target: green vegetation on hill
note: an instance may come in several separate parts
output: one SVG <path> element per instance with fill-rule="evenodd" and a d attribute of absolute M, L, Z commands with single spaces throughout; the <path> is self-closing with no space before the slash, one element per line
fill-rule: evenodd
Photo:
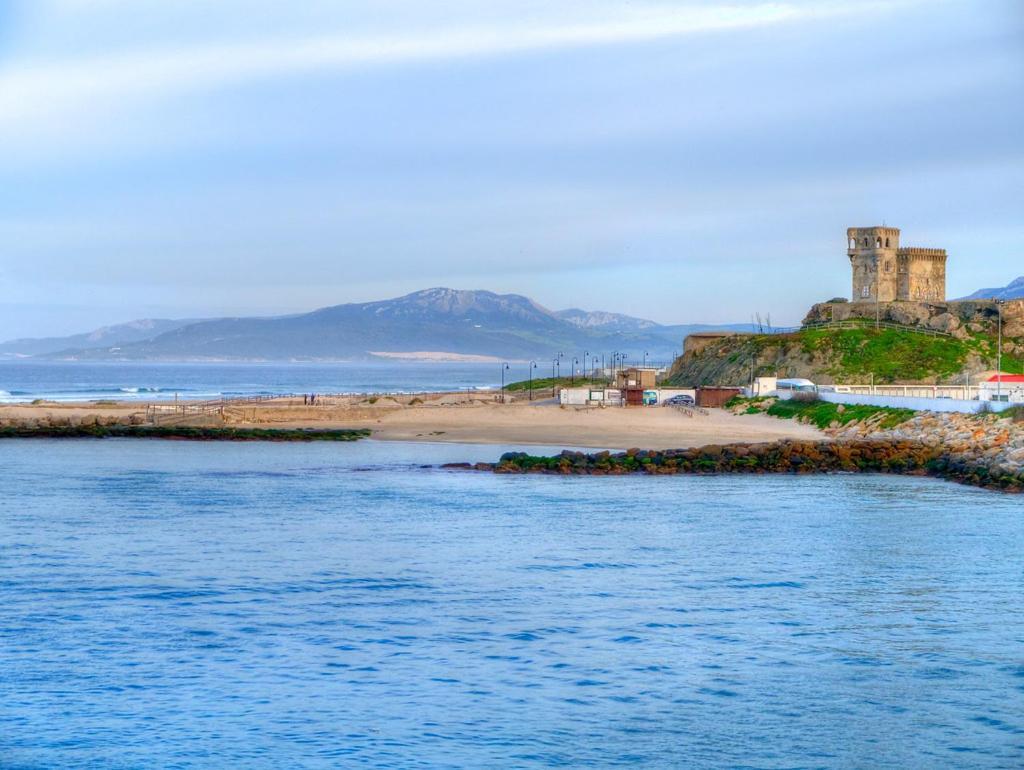
<path fill-rule="evenodd" d="M 962 373 L 996 368 L 996 337 L 985 333 L 976 333 L 964 339 L 948 336 L 933 336 L 908 329 L 876 328 L 866 319 L 862 328 L 830 328 L 808 329 L 789 334 L 728 337 L 712 343 L 702 350 L 678 359 L 668 381 L 673 384 L 684 385 L 745 383 L 752 376 L 806 377 L 816 382 L 865 382 L 873 378 L 876 383 L 961 381 Z M 1006 338 L 1001 366 L 1007 373 L 1024 373 L 1024 340 Z"/>
<path fill-rule="evenodd" d="M 948 378 L 962 371 L 971 350 L 971 343 L 950 337 L 933 337 L 914 332 L 891 329 L 862 328 L 846 330 L 806 330 L 799 333 L 804 350 L 810 355 L 819 354 L 830 361 L 829 374 L 838 379 L 861 378 L 872 375 L 880 382 L 892 382 L 898 380 L 922 380 L 935 377 Z"/>
<path fill-rule="evenodd" d="M 783 419 L 794 419 L 812 424 L 822 429 L 829 427 L 834 424 L 845 425 L 854 421 L 861 421 L 881 415 L 885 415 L 877 424 L 880 429 L 890 429 L 914 417 L 916 412 L 910 409 L 882 407 L 869 405 L 840 405 L 817 400 L 805 400 L 801 399 L 779 400 L 770 397 L 746 398 L 737 396 L 726 402 L 725 407 L 735 411 L 737 407 L 745 407 L 742 413 L 749 414 L 764 413 Z"/>
<path fill-rule="evenodd" d="M 796 419 L 813 424 L 822 429 L 829 427 L 834 423 L 845 425 L 854 421 L 862 421 L 880 414 L 886 415 L 878 424 L 878 428 L 884 430 L 892 428 L 905 422 L 915 416 L 916 412 L 910 409 L 894 408 L 865 405 L 842 405 L 819 401 L 808 401 L 786 400 L 774 402 L 767 410 L 767 414 L 784 419 Z"/>

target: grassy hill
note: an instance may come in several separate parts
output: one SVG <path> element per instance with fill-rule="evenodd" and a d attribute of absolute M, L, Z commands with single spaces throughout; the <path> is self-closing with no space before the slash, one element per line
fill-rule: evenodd
<path fill-rule="evenodd" d="M 857 329 L 809 329 L 786 334 L 725 337 L 697 352 L 687 353 L 675 362 L 669 380 L 675 384 L 741 384 L 756 376 L 804 377 L 823 384 L 839 382 L 865 382 L 872 378 L 878 383 L 926 383 L 963 382 L 964 377 L 996 368 L 996 337 L 987 330 L 972 333 L 963 338 L 930 335 L 909 329 L 876 329 L 870 320 L 864 319 Z M 1004 338 L 1003 371 L 1024 374 L 1024 338 Z"/>

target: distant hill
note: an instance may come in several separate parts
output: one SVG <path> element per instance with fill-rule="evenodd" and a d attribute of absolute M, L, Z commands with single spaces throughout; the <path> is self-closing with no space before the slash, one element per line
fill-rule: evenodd
<path fill-rule="evenodd" d="M 979 290 L 961 299 L 965 300 L 988 299 L 1019 299 L 1024 298 L 1024 275 L 1012 281 L 1005 287 L 988 288 Z"/>
<path fill-rule="evenodd" d="M 51 358 L 93 360 L 337 360 L 399 358 L 482 356 L 495 359 L 546 360 L 560 352 L 567 354 L 624 352 L 639 360 L 646 351 L 649 360 L 668 360 L 681 348 L 683 336 L 690 331 L 715 328 L 749 328 L 749 324 L 669 326 L 617 314 L 576 310 L 553 312 L 522 295 L 434 288 L 383 301 L 343 304 L 291 316 L 210 319 L 202 321 L 160 322 L 177 325 L 133 340 L 107 333 L 95 342 L 83 334 L 63 339 L 64 345 L 50 339 L 35 355 Z"/>
<path fill-rule="evenodd" d="M 130 343 L 151 339 L 158 335 L 196 322 L 197 319 L 172 320 L 166 319 L 140 319 L 120 324 L 102 327 L 89 332 L 63 337 L 29 338 L 16 339 L 0 343 L 0 357 L 24 357 L 48 354 L 64 350 L 100 347 L 114 347 Z"/>
<path fill-rule="evenodd" d="M 600 311 L 587 311 L 575 308 L 555 312 L 556 316 L 580 328 L 607 331 L 617 331 L 638 332 L 658 327 L 660 325 L 650 320 L 641 319 L 622 314 Z"/>

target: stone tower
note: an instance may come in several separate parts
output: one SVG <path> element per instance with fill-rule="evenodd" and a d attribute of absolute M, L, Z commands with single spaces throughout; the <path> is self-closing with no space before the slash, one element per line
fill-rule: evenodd
<path fill-rule="evenodd" d="M 877 227 L 847 228 L 848 250 L 852 274 L 852 301 L 945 301 L 945 272 L 947 256 L 945 250 L 913 247 L 899 247 L 900 230 L 896 228 Z"/>

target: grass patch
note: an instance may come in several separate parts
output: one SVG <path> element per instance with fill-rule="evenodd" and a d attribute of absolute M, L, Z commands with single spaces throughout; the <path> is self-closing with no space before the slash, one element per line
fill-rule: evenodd
<path fill-rule="evenodd" d="M 584 379 L 580 377 L 573 379 L 569 377 L 553 378 L 534 378 L 532 382 L 533 391 L 564 387 L 590 387 L 598 389 L 603 389 L 609 387 L 609 380 L 603 380 Z M 508 392 L 524 392 L 530 389 L 530 380 L 507 383 L 504 389 Z"/>
<path fill-rule="evenodd" d="M 833 362 L 828 372 L 838 379 L 849 379 L 873 375 L 878 382 L 894 382 L 898 380 L 924 380 L 935 377 L 948 378 L 961 372 L 969 355 L 975 347 L 971 342 L 948 337 L 933 337 L 903 330 L 863 328 L 846 330 L 819 329 L 800 331 L 801 344 L 806 353 L 823 355 Z"/>
<path fill-rule="evenodd" d="M 874 417 L 879 414 L 886 415 L 879 423 L 878 427 L 884 430 L 898 426 L 915 416 L 916 412 L 910 409 L 882 407 L 867 405 L 842 405 L 844 410 L 840 411 L 840 405 L 822 401 L 808 401 L 780 400 L 767 409 L 767 414 L 783 419 L 796 419 L 816 425 L 820 429 L 829 428 L 834 422 L 842 425 Z"/>
<path fill-rule="evenodd" d="M 1024 406 L 1014 406 L 1000 413 L 1000 417 L 1012 419 L 1015 422 L 1024 422 Z"/>

